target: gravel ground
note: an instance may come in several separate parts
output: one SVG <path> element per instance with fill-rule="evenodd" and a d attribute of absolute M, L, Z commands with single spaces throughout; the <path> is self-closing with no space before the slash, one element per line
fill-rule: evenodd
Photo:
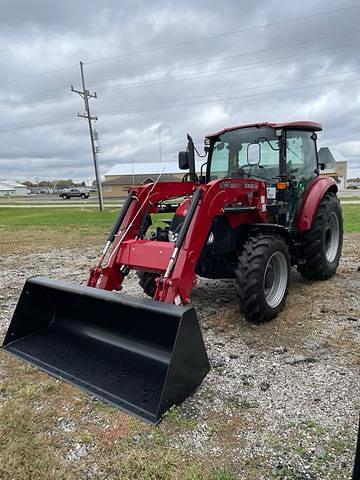
<path fill-rule="evenodd" d="M 345 237 L 343 256 L 337 275 L 326 282 L 313 283 L 305 281 L 294 270 L 286 308 L 274 321 L 260 326 L 250 326 L 239 315 L 232 281 L 214 281 L 199 279 L 192 295 L 192 301 L 198 314 L 212 369 L 197 392 L 175 411 L 180 421 L 195 418 L 196 422 L 192 428 L 184 428 L 184 432 L 176 435 L 167 430 L 166 418 L 159 428 L 168 434 L 171 447 L 184 454 L 195 453 L 206 458 L 219 458 L 241 478 L 326 479 L 348 479 L 352 468 L 357 424 L 360 405 L 359 362 L 360 314 L 359 286 L 360 282 L 359 264 L 360 234 L 352 234 Z M 60 248 L 45 252 L 26 254 L 13 254 L 0 257 L 0 336 L 4 335 L 25 278 L 38 274 L 73 282 L 85 283 L 88 269 L 96 260 L 97 249 L 93 247 L 71 249 Z M 135 275 L 129 275 L 123 292 L 139 296 L 143 295 Z"/>

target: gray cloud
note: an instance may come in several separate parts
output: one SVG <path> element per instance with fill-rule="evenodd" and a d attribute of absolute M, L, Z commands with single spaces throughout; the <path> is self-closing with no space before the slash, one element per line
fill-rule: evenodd
<path fill-rule="evenodd" d="M 186 132 L 190 131 L 200 145 L 205 134 L 223 127 L 252 121 L 309 119 L 322 122 L 325 131 L 319 135 L 319 145 L 328 145 L 338 159 L 348 159 L 350 175 L 360 175 L 359 106 L 360 59 L 358 54 L 360 9 L 343 10 L 319 16 L 312 15 L 346 7 L 342 2 L 319 0 L 299 3 L 282 0 L 230 1 L 147 1 L 53 2 L 36 0 L 10 1 L 3 1 L 0 22 L 0 114 L 0 177 L 18 179 L 69 177 L 83 179 L 93 177 L 92 163 L 86 121 L 75 116 L 83 110 L 81 98 L 70 92 L 70 85 L 80 88 L 78 60 L 85 60 L 88 89 L 97 91 L 99 99 L 90 101 L 94 113 L 100 116 L 96 125 L 102 149 L 99 158 L 102 174 L 116 162 L 159 161 L 159 142 L 158 125 L 162 124 L 161 141 L 164 162 L 175 159 L 177 151 L 184 147 Z M 306 19 L 255 28 L 252 27 L 308 15 Z M 213 35 L 219 36 L 190 43 L 185 42 Z"/>

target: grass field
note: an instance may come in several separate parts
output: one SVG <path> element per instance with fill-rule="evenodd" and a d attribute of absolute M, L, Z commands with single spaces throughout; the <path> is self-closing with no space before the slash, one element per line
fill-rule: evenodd
<path fill-rule="evenodd" d="M 19 252 L 35 252 L 54 247 L 62 247 L 69 248 L 90 245 L 101 247 L 105 244 L 107 236 L 118 212 L 117 208 L 107 209 L 101 213 L 95 209 L 69 208 L 0 208 L 0 254 L 9 254 Z M 351 233 L 360 232 L 360 205 L 346 205 L 342 205 L 344 218 L 344 233 Z M 157 215 L 152 215 L 153 229 L 160 225 L 164 225 L 161 220 L 171 218 L 171 214 L 166 213 Z"/>
<path fill-rule="evenodd" d="M 256 425 L 255 417 L 260 417 L 258 406 L 240 402 L 234 406 L 234 400 L 230 398 L 226 408 L 237 413 L 232 416 L 212 412 L 210 407 L 206 414 L 196 410 L 191 416 L 183 414 L 181 408 L 172 409 L 162 424 L 155 429 L 83 393 L 72 386 L 49 377 L 32 367 L 3 354 L 0 358 L 0 478 L 17 480 L 42 478 L 52 480 L 74 480 L 78 478 L 120 480 L 227 480 L 260 478 L 298 480 L 307 478 L 300 473 L 269 467 L 261 456 L 244 458 L 240 467 L 230 462 L 234 447 L 239 445 L 238 431 L 252 436 Z M 0 208 L 0 254 L 26 251 L 31 252 L 63 246 L 69 247 L 83 244 L 102 245 L 118 211 L 113 209 L 100 213 L 94 210 L 67 208 Z M 312 445 L 329 445 L 322 439 L 331 435 L 325 428 L 313 423 L 298 426 L 284 424 L 284 433 L 289 432 L 289 445 L 279 446 L 273 432 L 261 432 L 265 441 L 280 451 L 295 449 L 303 462 L 307 462 L 310 454 L 303 446 L 304 438 Z M 207 431 L 209 443 L 222 446 L 228 457 L 206 454 L 196 451 L 183 452 L 172 447 L 171 439 L 197 438 Z M 273 352 L 275 344 L 264 344 L 262 337 L 273 340 L 274 336 L 243 325 L 240 331 L 255 359 L 262 357 L 266 351 Z M 346 233 L 360 232 L 360 205 L 343 205 L 344 224 Z M 336 438 L 339 459 L 343 451 L 352 451 L 351 438 Z M 290 336 L 304 323 L 288 320 Z M 222 338 L 223 324 L 219 323 L 217 338 L 224 342 L 230 341 L 230 336 Z M 161 219 L 170 218 L 169 214 L 154 216 L 154 227 Z M 8 295 L 15 287 L 6 284 L 2 292 Z M 212 393 L 211 389 L 203 391 L 202 398 L 206 400 Z M 326 461 L 326 457 L 319 456 L 319 470 Z M 19 265 L 24 266 L 24 257 L 18 253 Z M 9 304 L 9 299 L 4 297 L 4 306 Z M 251 347 L 259 341 L 259 348 Z M 301 292 L 300 298 L 308 298 Z M 337 469 L 332 478 L 337 478 Z"/>
<path fill-rule="evenodd" d="M 101 213 L 97 211 L 72 208 L 40 208 L 2 208 L 0 211 L 0 227 L 12 230 L 22 229 L 25 227 L 33 227 L 41 229 L 52 229 L 56 230 L 77 232 L 81 235 L 88 235 L 101 234 L 105 237 L 116 217 L 118 209 L 109 209 Z M 343 205 L 344 225 L 344 231 L 348 233 L 360 231 L 360 205 Z M 171 214 L 153 215 L 153 220 L 158 221 L 165 218 L 170 218 Z"/>
<path fill-rule="evenodd" d="M 360 205 L 343 205 L 342 207 L 344 218 L 344 229 L 346 233 L 350 233 L 359 232 L 360 230 Z"/>

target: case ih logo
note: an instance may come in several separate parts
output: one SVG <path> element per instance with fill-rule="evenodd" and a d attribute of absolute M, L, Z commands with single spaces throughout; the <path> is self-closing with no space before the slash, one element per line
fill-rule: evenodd
<path fill-rule="evenodd" d="M 244 188 L 252 189 L 256 189 L 257 187 L 257 185 L 253 183 L 245 183 L 244 186 Z"/>

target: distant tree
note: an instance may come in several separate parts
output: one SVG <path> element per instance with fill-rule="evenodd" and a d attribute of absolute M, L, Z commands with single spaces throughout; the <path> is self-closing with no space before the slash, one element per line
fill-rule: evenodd
<path fill-rule="evenodd" d="M 70 188 L 76 186 L 74 185 L 85 186 L 85 182 L 76 183 L 71 179 L 56 179 L 52 180 L 43 180 L 35 183 L 28 180 L 21 182 L 29 188 L 47 188 L 59 190 L 59 189 Z"/>
<path fill-rule="evenodd" d="M 53 186 L 55 183 L 56 187 L 55 186 L 56 190 L 61 190 L 65 188 L 70 188 L 74 186 L 74 183 L 72 179 L 60 179 L 58 180 L 54 180 L 53 182 Z"/>
<path fill-rule="evenodd" d="M 54 183 L 53 181 L 42 181 L 40 182 L 39 183 L 39 187 L 50 188 L 52 188 Z"/>

